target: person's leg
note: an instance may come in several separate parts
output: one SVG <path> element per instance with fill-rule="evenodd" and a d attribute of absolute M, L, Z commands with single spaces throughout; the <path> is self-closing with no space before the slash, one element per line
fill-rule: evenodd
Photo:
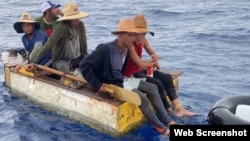
<path fill-rule="evenodd" d="M 135 73 L 132 75 L 136 78 L 146 78 L 146 81 L 157 85 L 161 99 L 165 108 L 166 108 L 169 113 L 173 113 L 172 112 L 170 105 L 167 100 L 166 98 L 165 89 L 162 83 L 158 80 L 151 77 L 149 77 L 145 74 L 145 70 L 143 70 L 143 71 Z"/>
<path fill-rule="evenodd" d="M 197 115 L 197 113 L 191 112 L 185 109 L 182 105 L 178 97 L 173 83 L 172 76 L 168 74 L 158 71 L 154 71 L 154 76 L 153 74 L 154 78 L 155 78 L 161 81 L 164 86 L 166 91 L 169 98 L 172 102 L 172 103 L 175 108 L 176 114 L 174 114 L 178 117 L 188 116 L 192 116 Z"/>
<path fill-rule="evenodd" d="M 156 79 L 157 79 L 163 83 L 161 84 L 163 84 L 168 96 L 171 101 L 172 101 L 178 98 L 175 87 L 173 81 L 172 76 L 168 74 L 158 71 L 154 71 L 153 77 Z"/>
<path fill-rule="evenodd" d="M 147 82 L 152 83 L 156 85 L 157 85 L 157 86 L 160 96 L 161 99 L 165 108 L 166 108 L 168 112 L 172 114 L 173 111 L 172 110 L 168 101 L 167 102 L 166 94 L 164 86 L 161 81 L 160 81 L 157 79 L 150 77 L 147 76 L 146 79 Z"/>
<path fill-rule="evenodd" d="M 166 134 L 169 135 L 169 131 L 168 127 L 163 124 L 157 117 L 154 112 L 151 108 L 149 104 L 149 102 L 146 96 L 140 91 L 136 89 L 131 90 L 135 92 L 140 96 L 141 100 L 141 105 L 139 107 L 143 114 L 146 118 L 147 120 L 148 118 L 149 122 L 151 122 L 157 130 L 159 132 L 165 132 L 162 134 Z"/>
<path fill-rule="evenodd" d="M 29 61 L 31 61 L 31 63 L 33 59 L 34 60 L 40 50 L 43 46 L 43 43 L 42 42 L 39 42 L 35 43 L 34 47 L 30 54 L 29 55 Z"/>
<path fill-rule="evenodd" d="M 171 119 L 168 116 L 168 114 L 161 100 L 160 96 L 158 92 L 158 89 L 156 85 L 145 81 L 140 81 L 138 88 L 138 90 L 139 90 L 146 93 L 148 98 L 151 102 L 156 111 L 160 116 L 162 118 L 166 125 L 170 123 Z"/>

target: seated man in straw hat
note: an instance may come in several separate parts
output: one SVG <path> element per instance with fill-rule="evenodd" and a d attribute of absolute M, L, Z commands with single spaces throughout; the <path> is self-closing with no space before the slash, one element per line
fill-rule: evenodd
<path fill-rule="evenodd" d="M 85 78 L 92 87 L 92 88 L 100 93 L 105 93 L 106 84 L 113 84 L 135 92 L 138 94 L 141 100 L 141 104 L 139 107 L 147 119 L 154 125 L 158 132 L 165 135 L 169 135 L 169 130 L 168 125 L 176 123 L 168 117 L 168 113 L 166 111 L 158 93 L 157 86 L 142 80 L 133 78 L 124 78 L 122 72 L 123 63 L 127 53 L 127 49 L 132 46 L 135 39 L 135 35 L 136 31 L 134 23 L 132 19 L 122 19 L 119 24 L 116 32 L 111 32 L 119 37 L 116 40 L 98 45 L 96 49 L 89 55 L 80 62 L 80 69 L 84 78 Z M 160 116 L 164 123 L 159 120 L 150 106 L 148 99 L 149 99 L 157 112 Z M 148 96 L 145 96 L 141 91 L 146 92 Z"/>
<path fill-rule="evenodd" d="M 22 35 L 22 40 L 26 53 L 28 56 L 29 61 L 32 61 L 38 53 L 38 51 L 42 48 L 43 44 L 47 41 L 48 38 L 46 34 L 40 30 L 40 24 L 33 20 L 29 13 L 25 12 L 21 14 L 20 21 L 16 22 L 13 26 L 16 32 L 19 33 L 24 33 L 23 37 Z M 46 59 L 48 61 L 46 58 L 46 57 L 37 62 L 38 63 L 43 62 L 46 63 Z M 17 66 L 17 69 L 21 67 L 19 66 Z M 42 64 L 44 63 L 40 63 Z"/>
<path fill-rule="evenodd" d="M 136 34 L 136 40 L 133 45 L 135 47 L 129 48 L 128 55 L 126 59 L 126 62 L 124 66 L 123 74 L 128 77 L 145 78 L 146 78 L 146 81 L 157 85 L 158 87 L 159 93 L 166 109 L 171 113 L 172 113 L 172 109 L 168 103 L 166 98 L 166 94 L 167 94 L 171 101 L 175 109 L 175 113 L 173 113 L 174 114 L 178 117 L 191 116 L 197 115 L 197 113 L 194 113 L 187 110 L 183 107 L 179 99 L 177 94 L 172 80 L 172 76 L 169 74 L 159 71 L 160 67 L 158 63 L 158 56 L 149 45 L 148 41 L 145 37 L 147 33 L 151 33 L 149 34 L 154 35 L 154 33 L 148 29 L 147 28 L 147 23 L 145 18 L 144 15 L 135 15 L 133 19 L 136 27 L 139 32 L 139 33 Z M 158 69 L 153 71 L 153 77 L 150 77 L 146 75 L 146 69 L 144 69 L 150 66 L 153 66 Z M 152 60 L 150 61 L 146 61 L 142 60 L 142 52 L 143 48 L 145 49 L 147 53 L 151 56 Z"/>
<path fill-rule="evenodd" d="M 87 43 L 85 27 L 82 21 L 80 21 L 81 18 L 85 18 L 89 16 L 89 13 L 79 11 L 78 8 L 77 4 L 70 2 L 71 3 L 66 3 L 64 6 L 63 13 L 64 11 L 64 16 L 59 18 L 57 21 L 60 21 L 55 28 L 52 35 L 49 38 L 34 60 L 31 61 L 34 63 L 38 63 L 51 49 L 52 51 L 52 60 L 53 68 L 57 69 L 66 73 L 69 73 L 73 71 L 76 72 L 77 68 L 79 67 L 79 63 L 82 58 L 87 55 Z M 27 71 L 33 69 L 32 64 L 31 64 L 26 67 Z"/>

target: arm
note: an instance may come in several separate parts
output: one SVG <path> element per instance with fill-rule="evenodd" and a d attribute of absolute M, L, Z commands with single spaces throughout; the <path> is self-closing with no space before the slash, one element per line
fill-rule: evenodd
<path fill-rule="evenodd" d="M 83 38 L 82 36 L 84 50 L 83 51 L 85 57 L 87 53 L 88 55 L 87 48 L 87 42 L 86 31 L 84 23 L 82 23 L 83 26 L 82 29 L 83 36 L 82 34 Z"/>
<path fill-rule="evenodd" d="M 155 58 L 158 62 L 159 57 L 158 56 L 153 50 L 150 45 L 147 39 L 145 37 L 144 44 L 144 48 L 146 51 L 151 57 L 151 58 Z"/>
<path fill-rule="evenodd" d="M 154 58 L 158 61 L 159 57 L 158 56 L 153 50 L 150 45 L 147 39 L 145 38 L 144 44 L 144 48 L 146 51 L 151 57 L 152 58 Z M 160 70 L 160 66 L 159 63 L 155 64 L 154 63 L 154 67 L 158 70 Z"/>
<path fill-rule="evenodd" d="M 149 66 L 155 65 L 157 62 L 157 60 L 153 59 L 150 61 L 145 61 L 140 58 L 136 52 L 134 48 L 135 47 L 129 47 L 128 52 L 129 52 L 129 56 L 133 62 L 137 65 L 142 68 L 145 68 Z"/>
<path fill-rule="evenodd" d="M 91 86 L 93 88 L 98 91 L 99 90 L 101 89 L 103 84 L 100 79 L 99 79 L 97 75 L 98 71 L 96 67 L 105 62 L 103 62 L 104 58 L 104 55 L 108 52 L 105 49 L 105 47 L 101 45 L 99 45 L 93 52 L 80 62 L 80 70 L 83 76 Z"/>
<path fill-rule="evenodd" d="M 54 46 L 57 45 L 57 44 L 60 40 L 61 39 L 63 38 L 64 32 L 67 29 L 65 29 L 61 26 L 56 26 L 56 27 L 53 32 L 53 33 L 48 40 L 41 49 L 33 61 L 32 59 L 31 62 L 35 63 L 39 63 L 44 56 L 49 53 Z"/>
<path fill-rule="evenodd" d="M 147 39 L 145 39 L 144 42 L 144 48 L 146 51 L 150 56 L 154 54 L 154 52 L 149 43 Z"/>

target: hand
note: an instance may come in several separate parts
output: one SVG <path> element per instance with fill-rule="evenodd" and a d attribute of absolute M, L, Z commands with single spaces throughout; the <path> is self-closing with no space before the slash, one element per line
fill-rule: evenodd
<path fill-rule="evenodd" d="M 158 61 L 158 55 L 156 54 L 152 54 L 151 57 L 152 60 L 151 61 L 156 64 Z"/>
<path fill-rule="evenodd" d="M 23 65 L 16 65 L 14 69 L 15 72 L 18 72 L 19 70 L 22 66 Z"/>
<path fill-rule="evenodd" d="M 157 58 L 151 58 L 152 60 L 150 61 L 154 64 L 157 64 L 158 61 Z"/>
<path fill-rule="evenodd" d="M 59 15 L 63 17 L 64 15 L 64 14 L 59 8 L 58 12 L 58 16 Z"/>
<path fill-rule="evenodd" d="M 25 66 L 25 70 L 30 72 L 34 70 L 34 65 L 32 64 L 28 64 L 26 65 Z"/>
<path fill-rule="evenodd" d="M 105 93 L 106 92 L 105 87 L 107 84 L 103 83 L 98 92 L 101 93 Z"/>
<path fill-rule="evenodd" d="M 155 53 L 151 55 L 151 58 L 157 60 L 158 61 L 159 60 L 159 56 Z"/>
<path fill-rule="evenodd" d="M 154 68 L 156 68 L 156 70 L 160 70 L 160 66 L 158 62 L 157 64 L 154 65 Z"/>

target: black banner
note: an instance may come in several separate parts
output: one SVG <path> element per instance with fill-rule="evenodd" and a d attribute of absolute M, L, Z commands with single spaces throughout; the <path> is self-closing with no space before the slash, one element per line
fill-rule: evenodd
<path fill-rule="evenodd" d="M 230 137 L 231 140 L 238 141 L 250 141 L 250 125 L 171 125 L 170 128 L 170 141 L 176 141 L 185 140 L 194 140 L 209 139 L 212 141 L 214 141 L 210 139 L 222 139 L 226 137 Z"/>

